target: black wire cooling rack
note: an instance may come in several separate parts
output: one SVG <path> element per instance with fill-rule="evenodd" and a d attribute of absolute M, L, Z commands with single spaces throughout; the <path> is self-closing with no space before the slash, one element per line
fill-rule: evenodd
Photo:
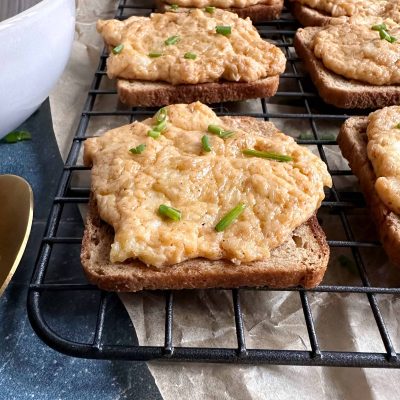
<path fill-rule="evenodd" d="M 105 75 L 106 50 L 101 56 L 68 157 L 65 163 L 53 203 L 28 293 L 28 312 L 33 328 L 43 341 L 56 350 L 72 356 L 99 359 L 200 361 L 207 362 L 282 364 L 291 365 L 365 367 L 400 367 L 399 357 L 392 343 L 377 297 L 400 294 L 400 288 L 372 284 L 364 262 L 363 250 L 382 253 L 378 241 L 358 239 L 352 217 L 359 212 L 367 218 L 363 196 L 356 191 L 342 190 L 337 182 L 339 178 L 352 179 L 351 170 L 332 167 L 327 154 L 331 148 L 337 148 L 335 137 L 327 137 L 324 133 L 327 126 L 335 127 L 337 133 L 341 124 L 353 111 L 344 115 L 341 110 L 325 105 L 317 95 L 292 47 L 293 35 L 299 25 L 285 10 L 280 20 L 256 24 L 261 36 L 275 43 L 284 51 L 288 61 L 286 71 L 281 77 L 278 93 L 272 98 L 243 103 L 249 110 L 237 112 L 237 104 L 218 104 L 212 106 L 218 115 L 246 115 L 272 121 L 279 126 L 288 121 L 296 121 L 300 131 L 309 131 L 308 136 L 297 136 L 298 143 L 314 147 L 328 165 L 335 186 L 327 192 L 318 216 L 323 220 L 325 213 L 333 216 L 339 223 L 343 238 L 327 238 L 332 251 L 346 251 L 359 277 L 360 285 L 336 284 L 323 284 L 315 289 L 292 288 L 284 290 L 297 292 L 300 298 L 310 345 L 306 351 L 267 348 L 249 349 L 246 344 L 240 297 L 248 288 L 231 290 L 237 343 L 237 348 L 179 347 L 173 345 L 174 292 L 160 292 L 159 296 L 165 296 L 165 327 L 165 341 L 157 346 L 142 346 L 134 339 L 124 344 L 122 338 L 134 330 L 115 293 L 104 292 L 86 282 L 80 267 L 79 256 L 83 225 L 81 220 L 71 232 L 71 212 L 88 201 L 89 188 L 79 188 L 74 184 L 75 175 L 84 174 L 86 169 L 79 161 L 83 141 L 90 136 L 91 124 L 104 124 L 108 129 L 107 120 L 110 116 L 121 118 L 121 124 L 153 114 L 155 110 L 151 108 L 125 108 L 118 103 L 115 89 Z M 356 295 L 355 302 L 362 297 L 367 298 L 369 306 L 368 312 L 372 312 L 385 352 L 368 352 L 329 350 L 322 349 L 308 298 L 316 293 L 325 293 L 329 296 L 339 292 Z M 119 0 L 116 17 L 122 19 L 134 14 L 147 15 L 154 9 L 145 1 Z M 53 261 L 55 253 L 64 260 L 61 264 Z M 52 309 L 52 305 L 57 303 L 65 306 Z M 80 336 L 73 334 L 79 330 Z"/>

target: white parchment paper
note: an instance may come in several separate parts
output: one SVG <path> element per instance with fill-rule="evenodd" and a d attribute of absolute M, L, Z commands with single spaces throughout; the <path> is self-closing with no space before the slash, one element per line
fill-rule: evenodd
<path fill-rule="evenodd" d="M 197 399 L 350 399 L 398 399 L 400 372 L 395 370 L 306 367 L 176 363 L 162 363 L 152 362 L 148 365 L 165 400 L 186 398 Z M 67 68 L 50 98 L 54 129 L 62 156 L 66 158 L 94 72 L 97 67 L 102 42 L 95 29 L 97 18 L 111 18 L 115 12 L 115 2 L 111 0 L 77 0 L 77 15 L 76 36 L 70 61 Z M 286 349 L 305 350 L 310 348 L 299 296 L 297 292 L 242 291 L 241 300 L 244 315 L 246 343 L 248 348 Z M 308 296 L 322 350 L 363 351 L 384 352 L 384 348 L 366 296 L 352 294 L 314 293 Z M 232 299 L 229 291 L 216 290 L 212 291 L 184 291 L 175 293 L 174 322 L 174 346 L 236 347 Z M 120 295 L 134 324 L 141 345 L 163 345 L 163 335 L 165 298 L 160 294 L 140 293 Z M 374 249 L 361 251 L 372 285 L 400 286 L 400 273 L 388 264 L 385 253 Z M 344 256 L 351 260 L 349 249 L 333 249 L 324 283 L 362 285 L 352 262 L 345 265 L 338 260 Z M 400 346 L 399 308 L 400 299 L 395 296 L 376 296 L 396 348 Z M 363 211 L 355 210 L 350 219 L 357 239 L 372 240 L 376 238 L 372 224 Z M 330 239 L 346 239 L 338 215 L 325 211 L 321 213 L 322 225 Z M 93 120 L 89 127 L 89 134 L 100 134 L 111 128 L 130 122 L 126 117 L 104 117 Z M 289 120 L 272 120 L 286 133 L 294 135 L 310 132 L 309 121 Z M 342 168 L 346 165 L 336 146 L 326 148 L 331 168 Z M 259 100 L 230 105 L 230 110 L 261 112 Z M 301 107 L 276 103 L 268 106 L 270 111 L 291 112 L 305 112 Z M 338 122 L 320 121 L 318 128 L 326 134 L 338 134 Z M 98 109 L 112 109 L 118 107 L 115 96 L 106 96 L 97 103 Z M 353 177 L 335 180 L 337 187 L 355 190 L 356 181 Z M 105 80 L 107 85 L 113 87 L 113 83 Z"/>

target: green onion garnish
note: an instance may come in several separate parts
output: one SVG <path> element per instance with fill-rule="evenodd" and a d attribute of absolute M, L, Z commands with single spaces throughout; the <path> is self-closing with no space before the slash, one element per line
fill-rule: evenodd
<path fill-rule="evenodd" d="M 141 144 L 136 147 L 130 149 L 129 151 L 133 154 L 140 154 L 145 150 L 146 146 L 145 144 Z"/>
<path fill-rule="evenodd" d="M 121 44 L 117 46 L 112 49 L 113 54 L 117 54 L 121 53 L 122 49 L 123 51 L 124 46 L 125 45 Z"/>
<path fill-rule="evenodd" d="M 175 221 L 177 221 L 181 220 L 181 211 L 178 210 L 172 207 L 162 204 L 161 204 L 158 209 L 159 213 L 161 216 L 169 218 Z"/>
<path fill-rule="evenodd" d="M 147 132 L 147 134 L 148 136 L 154 138 L 152 139 L 156 139 L 161 136 L 161 131 L 157 131 L 153 129 L 152 129 Z"/>
<path fill-rule="evenodd" d="M 395 127 L 395 128 L 400 129 L 400 123 L 398 123 Z"/>
<path fill-rule="evenodd" d="M 218 223 L 215 227 L 215 230 L 218 232 L 224 231 L 226 228 L 232 224 L 234 220 L 238 218 L 241 213 L 245 210 L 246 206 L 245 204 L 241 203 L 240 203 L 225 215 Z"/>
<path fill-rule="evenodd" d="M 191 52 L 188 52 L 184 54 L 184 58 L 186 59 L 190 59 L 194 60 L 198 57 L 197 56 L 196 54 Z"/>
<path fill-rule="evenodd" d="M 223 139 L 225 139 L 234 135 L 236 133 L 233 131 L 225 131 L 220 127 L 216 125 L 209 125 L 207 131 L 208 129 L 208 132 L 212 133 Z"/>
<path fill-rule="evenodd" d="M 166 125 L 167 121 L 165 120 L 163 121 L 162 121 L 155 125 L 152 129 L 158 132 L 161 132 L 165 130 L 166 129 Z"/>
<path fill-rule="evenodd" d="M 387 30 L 387 26 L 383 23 L 382 24 L 374 25 L 373 25 L 371 29 L 376 31 Z"/>
<path fill-rule="evenodd" d="M 220 26 L 216 26 L 216 29 L 215 27 L 217 33 L 225 36 L 230 35 L 232 30 L 230 26 L 226 26 L 218 25 Z"/>
<path fill-rule="evenodd" d="M 206 152 L 210 152 L 212 150 L 209 141 L 209 137 L 206 135 L 204 135 L 201 140 L 203 150 Z"/>
<path fill-rule="evenodd" d="M 176 10 L 180 7 L 176 4 L 171 4 L 170 7 L 170 9 L 175 10 Z"/>
<path fill-rule="evenodd" d="M 205 6 L 205 12 L 212 14 L 215 12 L 215 7 L 211 6 L 207 6 L 206 8 Z"/>
<path fill-rule="evenodd" d="M 165 121 L 167 117 L 167 111 L 165 107 L 164 107 L 159 110 L 158 111 L 155 116 L 157 122 L 159 123 Z"/>
<path fill-rule="evenodd" d="M 26 140 L 31 140 L 31 138 L 32 138 L 30 133 L 26 131 L 13 131 L 6 135 L 3 139 L 4 142 L 12 144 L 13 143 L 15 143 Z"/>
<path fill-rule="evenodd" d="M 152 58 L 157 58 L 163 55 L 162 54 L 161 52 L 151 52 L 147 55 Z"/>
<path fill-rule="evenodd" d="M 281 162 L 288 162 L 293 160 L 293 158 L 289 156 L 271 152 L 258 151 L 253 149 L 245 149 L 241 151 L 244 154 L 250 156 L 263 158 L 275 160 Z"/>
<path fill-rule="evenodd" d="M 164 45 L 172 45 L 176 44 L 180 40 L 179 36 L 172 36 L 167 39 L 166 39 L 164 43 L 166 44 Z"/>

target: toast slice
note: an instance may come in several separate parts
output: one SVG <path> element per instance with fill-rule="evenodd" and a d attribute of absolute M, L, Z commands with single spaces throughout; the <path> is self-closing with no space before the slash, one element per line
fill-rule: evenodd
<path fill-rule="evenodd" d="M 302 25 L 306 27 L 309 26 L 323 26 L 329 24 L 334 17 L 332 17 L 322 12 L 303 5 L 295 0 L 290 0 L 288 3 L 289 10 L 293 15 L 300 23 Z"/>
<path fill-rule="evenodd" d="M 386 207 L 377 194 L 374 187 L 376 178 L 372 165 L 369 160 L 367 154 L 367 146 L 368 140 L 366 132 L 368 124 L 368 117 L 350 117 L 342 126 L 337 140 L 343 155 L 349 162 L 350 167 L 354 173 L 358 178 L 372 217 L 377 227 L 381 241 L 385 250 L 392 262 L 400 267 L 400 216 L 394 213 Z"/>
<path fill-rule="evenodd" d="M 344 78 L 326 69 L 322 62 L 316 58 L 312 50 L 312 40 L 314 36 L 321 28 L 317 27 L 310 27 L 303 29 L 299 29 L 296 34 L 294 40 L 294 46 L 298 55 L 303 61 L 310 76 L 320 95 L 326 103 L 331 104 L 340 108 L 380 108 L 391 105 L 400 104 L 400 86 L 395 85 L 381 86 L 376 86 L 361 82 Z"/>
<path fill-rule="evenodd" d="M 129 106 L 162 106 L 177 103 L 191 103 L 197 101 L 209 104 L 230 101 L 238 101 L 255 98 L 272 97 L 276 93 L 279 83 L 279 76 L 272 76 L 253 82 L 230 82 L 226 81 L 220 82 L 203 83 L 194 85 L 187 84 L 177 85 L 161 82 L 117 80 L 117 91 L 121 102 Z"/>
<path fill-rule="evenodd" d="M 88 212 L 81 253 L 81 261 L 87 278 L 102 289 L 112 291 L 134 292 L 147 289 L 151 290 L 160 289 L 231 288 L 244 286 L 255 287 L 268 286 L 274 288 L 280 288 L 300 285 L 306 288 L 316 287 L 323 278 L 329 258 L 329 248 L 324 234 L 315 215 L 294 231 L 291 238 L 282 245 L 272 251 L 270 259 L 246 264 L 236 265 L 226 260 L 211 261 L 198 258 L 160 269 L 148 266 L 137 260 L 133 260 L 122 263 L 111 263 L 109 257 L 111 245 L 114 237 L 113 228 L 100 219 L 95 201 L 91 199 Z"/>
<path fill-rule="evenodd" d="M 249 17 L 253 22 L 259 22 L 277 19 L 279 18 L 283 8 L 284 0 L 272 0 L 264 2 L 263 4 L 257 4 L 242 8 L 228 8 L 224 10 L 228 11 L 233 12 L 237 14 L 240 18 L 245 18 Z M 170 11 L 170 6 L 162 0 L 156 0 L 156 4 L 157 10 L 161 12 Z M 188 8 L 183 8 L 179 7 L 177 12 L 184 12 L 190 9 Z"/>

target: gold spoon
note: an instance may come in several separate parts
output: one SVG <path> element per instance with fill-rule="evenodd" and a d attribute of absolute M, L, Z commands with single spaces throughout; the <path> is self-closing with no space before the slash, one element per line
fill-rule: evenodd
<path fill-rule="evenodd" d="M 11 279 L 20 261 L 26 246 L 31 228 L 33 215 L 33 196 L 31 187 L 23 178 L 13 175 L 0 175 L 0 296 L 1 296 Z"/>

